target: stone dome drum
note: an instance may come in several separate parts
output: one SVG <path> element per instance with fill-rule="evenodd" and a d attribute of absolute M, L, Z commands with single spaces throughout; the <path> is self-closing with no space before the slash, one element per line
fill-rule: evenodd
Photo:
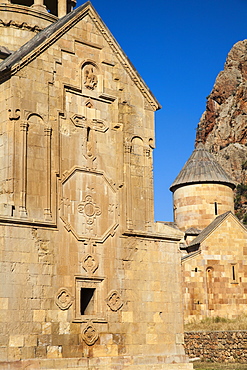
<path fill-rule="evenodd" d="M 228 211 L 234 212 L 234 202 L 233 191 L 235 184 L 221 166 L 215 159 L 212 154 L 207 151 L 202 143 L 199 143 L 186 163 L 172 184 L 170 189 L 173 193 L 174 219 L 180 229 L 184 231 L 191 228 L 203 229 L 219 215 Z"/>

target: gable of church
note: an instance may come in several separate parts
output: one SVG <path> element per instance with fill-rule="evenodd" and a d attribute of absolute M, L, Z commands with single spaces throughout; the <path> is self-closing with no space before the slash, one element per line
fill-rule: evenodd
<path fill-rule="evenodd" d="M 6 205 L 3 216 L 30 222 L 56 225 L 56 179 L 58 175 L 62 180 L 61 209 L 66 213 L 65 199 L 68 195 L 66 189 L 71 187 L 71 181 L 80 181 L 79 171 L 91 171 L 91 178 L 99 179 L 92 188 L 101 186 L 104 180 L 111 185 L 104 187 L 110 196 L 113 207 L 117 208 L 116 192 L 125 182 L 126 171 L 130 171 L 126 186 L 132 189 L 126 210 L 131 227 L 145 229 L 145 222 L 150 223 L 153 218 L 152 191 L 152 152 L 154 145 L 153 111 L 158 108 L 158 104 L 98 16 L 90 5 L 86 4 L 74 12 L 59 20 L 36 36 L 1 64 L 2 77 L 7 80 L 1 84 L 2 92 L 8 86 L 10 98 L 6 110 L 2 112 L 5 122 L 3 149 L 4 153 L 8 152 L 8 159 L 4 158 L 5 164 L 1 179 L 3 186 L 11 184 L 10 195 L 2 194 L 3 201 Z M 118 224 L 114 214 L 100 232 L 101 238 Z M 79 239 L 86 235 L 84 230 L 78 233 L 67 219 L 67 216 L 62 216 L 65 223 Z M 83 202 L 86 195 L 75 194 Z M 14 167 L 19 169 L 17 176 L 13 174 Z M 6 147 L 10 137 L 13 145 Z M 142 221 L 145 214 L 146 222 Z"/>

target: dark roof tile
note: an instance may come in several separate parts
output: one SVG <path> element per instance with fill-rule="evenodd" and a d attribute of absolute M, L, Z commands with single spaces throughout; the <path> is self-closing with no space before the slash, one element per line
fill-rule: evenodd
<path fill-rule="evenodd" d="M 213 155 L 207 151 L 202 143 L 199 143 L 177 177 L 171 185 L 170 190 L 173 192 L 178 188 L 182 186 L 187 185 L 199 183 L 220 183 L 225 184 L 233 188 L 236 186 L 234 182 L 221 166 L 215 159 Z"/>

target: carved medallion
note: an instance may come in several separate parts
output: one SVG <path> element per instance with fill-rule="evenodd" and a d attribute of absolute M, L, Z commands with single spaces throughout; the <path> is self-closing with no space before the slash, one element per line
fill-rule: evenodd
<path fill-rule="evenodd" d="M 91 254 L 87 254 L 82 260 L 82 265 L 85 271 L 89 273 L 94 273 L 97 269 L 99 264 L 97 259 L 92 255 Z"/>
<path fill-rule="evenodd" d="M 83 213 L 86 218 L 86 221 L 88 225 L 92 225 L 94 222 L 96 218 L 96 216 L 100 216 L 101 214 L 101 212 L 100 207 L 95 204 L 91 195 L 87 195 L 84 201 L 78 205 L 78 211 L 79 213 Z"/>
<path fill-rule="evenodd" d="M 55 299 L 56 306 L 57 305 L 61 310 L 65 310 L 67 309 L 72 305 L 74 298 L 68 290 L 67 288 L 61 288 L 61 290 L 60 288 L 56 294 Z"/>
<path fill-rule="evenodd" d="M 112 290 L 108 295 L 106 299 L 107 304 L 110 308 L 113 311 L 117 311 L 123 306 L 123 302 L 120 293 L 116 290 Z"/>
<path fill-rule="evenodd" d="M 80 334 L 81 340 L 83 340 L 89 346 L 94 344 L 97 340 L 99 336 L 97 329 L 94 326 L 90 321 L 83 329 L 81 335 Z"/>

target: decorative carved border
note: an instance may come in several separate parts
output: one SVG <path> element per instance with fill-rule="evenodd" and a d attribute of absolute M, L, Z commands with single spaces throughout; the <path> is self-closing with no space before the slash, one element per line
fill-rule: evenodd
<path fill-rule="evenodd" d="M 6 27 L 17 28 L 34 32 L 39 32 L 44 29 L 42 28 L 37 25 L 32 25 L 25 22 L 18 22 L 13 20 L 7 21 L 5 22 L 4 20 L 0 19 L 0 26 L 2 27 Z"/>

